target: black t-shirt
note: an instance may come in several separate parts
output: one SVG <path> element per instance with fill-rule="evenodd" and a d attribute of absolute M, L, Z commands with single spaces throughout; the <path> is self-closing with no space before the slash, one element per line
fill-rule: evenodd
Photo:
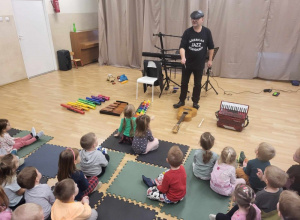
<path fill-rule="evenodd" d="M 207 47 L 209 50 L 214 49 L 214 45 L 211 32 L 208 28 L 202 26 L 202 30 L 198 33 L 194 31 L 193 27 L 188 28 L 183 34 L 182 39 L 179 47 L 185 49 L 186 62 L 186 66 L 187 66 L 194 69 L 200 69 L 204 68 L 205 60 L 207 52 Z"/>

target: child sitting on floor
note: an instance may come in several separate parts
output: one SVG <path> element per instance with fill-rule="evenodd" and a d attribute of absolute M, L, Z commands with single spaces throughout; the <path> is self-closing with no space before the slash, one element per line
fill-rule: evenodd
<path fill-rule="evenodd" d="M 297 163 L 299 164 L 295 165 L 292 165 L 287 171 L 287 173 L 289 177 L 287 183 L 285 187 L 286 189 L 293 190 L 298 192 L 298 195 L 300 195 L 300 148 L 298 148 L 295 153 L 293 157 L 293 160 Z"/>
<path fill-rule="evenodd" d="M 80 163 L 80 159 L 79 152 L 77 149 L 73 148 L 67 148 L 67 149 L 61 152 L 59 158 L 58 168 L 58 172 L 57 177 L 59 182 L 67 178 L 70 178 L 74 180 L 74 181 L 77 185 L 79 189 L 78 195 L 77 193 L 75 199 L 76 200 L 81 200 L 83 197 L 88 195 L 97 190 L 101 187 L 102 183 L 98 180 L 97 176 L 92 176 L 87 179 L 82 171 L 76 169 L 76 163 Z"/>
<path fill-rule="evenodd" d="M 266 185 L 263 181 L 260 180 L 256 174 L 257 173 L 257 169 L 261 169 L 263 173 L 265 169 L 265 168 L 270 165 L 270 161 L 275 155 L 275 149 L 270 144 L 263 142 L 261 143 L 260 143 L 258 147 L 255 151 L 256 155 L 256 159 L 250 160 L 244 159 L 243 166 L 243 168 L 237 168 L 236 173 L 237 177 L 242 178 L 245 180 L 247 184 L 251 186 L 255 191 L 259 191 L 263 189 Z"/>
<path fill-rule="evenodd" d="M 281 193 L 278 204 L 277 205 L 278 214 L 281 218 L 283 220 L 299 220 L 300 214 L 300 197 L 297 193 L 293 191 L 286 190 Z"/>
<path fill-rule="evenodd" d="M 19 162 L 18 158 L 14 155 L 10 154 L 7 154 L 1 158 L 0 165 L 0 185 L 3 187 L 6 194 L 9 199 L 9 207 L 13 210 L 18 206 L 25 203 L 23 196 L 25 189 L 21 188 L 18 184 L 17 182 L 16 171 L 19 166 Z"/>
<path fill-rule="evenodd" d="M 282 188 L 286 183 L 288 175 L 282 170 L 275 166 L 269 165 L 271 166 L 266 167 L 264 174 L 261 169 L 258 169 L 257 175 L 260 180 L 265 182 L 266 183 L 266 187 L 262 190 L 258 192 L 257 192 L 256 196 L 255 203 L 257 206 L 262 212 L 262 217 L 265 218 L 278 215 L 277 214 L 277 204 L 279 200 L 279 197 L 283 190 Z"/>
<path fill-rule="evenodd" d="M 51 210 L 51 219 L 53 220 L 70 219 L 74 220 L 78 219 L 83 220 L 87 219 L 90 220 L 96 220 L 98 216 L 97 210 L 91 208 L 89 204 L 89 196 L 84 196 L 80 202 L 75 202 L 74 199 L 79 191 L 77 186 L 75 182 L 71 179 L 65 179 L 57 183 L 54 189 L 54 194 L 56 198 Z"/>
<path fill-rule="evenodd" d="M 159 143 L 158 139 L 153 137 L 152 133 L 149 127 L 150 121 L 150 117 L 147 115 L 140 115 L 136 120 L 136 130 L 135 135 L 133 139 L 132 146 L 133 151 L 137 154 L 146 154 L 151 151 L 155 150 L 159 147 Z"/>
<path fill-rule="evenodd" d="M 118 128 L 118 133 L 114 135 L 114 136 L 118 137 L 121 133 L 122 134 L 121 139 L 119 143 L 126 143 L 131 145 L 133 140 L 134 135 L 136 128 L 136 118 L 134 117 L 135 113 L 135 109 L 133 105 L 131 104 L 130 104 L 125 107 L 123 113 L 124 113 L 124 117 L 125 118 L 121 119 L 121 123 L 119 129 Z"/>
<path fill-rule="evenodd" d="M 147 191 L 147 196 L 149 199 L 156 200 L 167 203 L 176 203 L 182 200 L 186 193 L 186 175 L 185 168 L 181 165 L 183 161 L 183 154 L 178 146 L 174 146 L 170 148 L 167 157 L 167 161 L 170 165 L 170 169 L 160 174 L 158 178 L 154 180 L 148 178 L 143 175 L 142 177 L 145 184 L 149 187 Z"/>
<path fill-rule="evenodd" d="M 0 219 L 3 220 L 10 220 L 11 218 L 12 212 L 9 208 L 9 200 L 2 187 L 1 185 L 0 187 Z"/>
<path fill-rule="evenodd" d="M 233 192 L 237 184 L 241 184 L 239 183 L 245 184 L 245 180 L 241 178 L 239 179 L 236 178 L 236 154 L 235 150 L 231 147 L 225 147 L 222 151 L 218 161 L 215 164 L 213 170 L 211 174 L 210 186 L 213 191 L 222 195 L 226 196 L 230 196 Z"/>
<path fill-rule="evenodd" d="M 261 212 L 258 207 L 254 204 L 253 205 L 255 198 L 255 194 L 254 190 L 250 187 L 244 184 L 238 184 L 235 189 L 235 190 L 233 194 L 233 200 L 238 204 L 232 208 L 227 214 L 218 213 L 217 215 L 210 214 L 209 217 L 210 220 L 261 220 Z"/>
<path fill-rule="evenodd" d="M 94 176 L 101 177 L 105 172 L 106 166 L 108 165 L 109 159 L 109 155 L 103 153 L 96 149 L 99 146 L 96 134 L 91 132 L 81 137 L 80 142 L 81 147 L 84 149 L 80 151 L 80 154 L 81 160 L 80 164 L 82 172 L 88 177 Z"/>
<path fill-rule="evenodd" d="M 202 148 L 195 151 L 193 163 L 193 172 L 195 176 L 203 180 L 210 180 L 211 173 L 215 164 L 216 160 L 217 162 L 218 155 L 210 150 L 213 147 L 215 138 L 208 132 L 206 132 L 201 135 L 200 141 L 200 145 Z"/>
<path fill-rule="evenodd" d="M 43 214 L 43 210 L 41 206 L 33 203 L 27 203 L 20 206 L 13 212 L 12 216 L 12 220 L 21 220 L 19 219 L 26 220 L 43 220 L 44 218 Z"/>
<path fill-rule="evenodd" d="M 55 200 L 55 198 L 50 188 L 47 184 L 40 184 L 40 181 L 42 176 L 41 174 L 35 167 L 29 166 L 30 167 L 25 167 L 18 175 L 17 177 L 17 181 L 20 187 L 25 188 L 26 190 L 24 195 L 26 203 L 33 203 L 37 204 L 41 206 L 43 210 L 43 215 L 46 220 L 50 215 L 51 209 L 51 207 Z"/>
<path fill-rule="evenodd" d="M 13 138 L 7 133 L 11 128 L 9 121 L 6 119 L 0 119 L 0 155 L 4 155 L 12 152 L 14 149 L 17 150 L 23 147 L 31 144 L 44 135 L 43 131 L 40 131 L 37 135 L 34 128 L 32 128 L 32 132 L 29 134 L 23 137 L 19 138 Z"/>

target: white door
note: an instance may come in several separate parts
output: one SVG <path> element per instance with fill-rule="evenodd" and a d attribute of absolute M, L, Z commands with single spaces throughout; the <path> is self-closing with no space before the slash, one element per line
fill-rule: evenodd
<path fill-rule="evenodd" d="M 15 21 L 20 43 L 22 53 L 28 78 L 48 72 L 55 70 L 55 59 L 52 39 L 49 26 L 48 16 L 45 12 L 44 4 L 43 0 L 12 0 L 13 5 L 14 15 Z"/>

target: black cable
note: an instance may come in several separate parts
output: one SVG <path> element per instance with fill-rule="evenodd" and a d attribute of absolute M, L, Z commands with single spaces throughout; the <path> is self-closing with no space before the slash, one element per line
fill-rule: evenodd
<path fill-rule="evenodd" d="M 230 91 L 226 91 L 222 88 L 219 85 L 217 81 L 214 77 L 214 76 L 211 75 L 211 76 L 215 82 L 216 82 L 219 89 L 221 89 L 224 93 L 224 95 L 240 94 L 244 93 L 248 93 L 259 94 L 263 92 L 264 90 L 259 91 L 261 92 L 246 91 L 238 92 Z M 288 90 L 276 89 L 270 88 L 273 90 L 279 91 L 282 92 L 286 92 L 290 93 L 294 92 L 297 93 L 300 89 L 296 90 Z"/>

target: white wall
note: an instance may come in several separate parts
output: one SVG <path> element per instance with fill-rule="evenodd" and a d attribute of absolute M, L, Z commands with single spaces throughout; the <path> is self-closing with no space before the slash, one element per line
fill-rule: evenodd
<path fill-rule="evenodd" d="M 0 16 L 5 15 L 13 15 L 13 11 L 11 1 L 13 0 L 0 0 Z"/>
<path fill-rule="evenodd" d="M 98 9 L 98 0 L 59 0 L 60 9 L 60 13 L 64 14 L 65 13 L 97 13 Z M 50 0 L 45 0 L 46 2 L 48 13 L 48 14 L 52 14 L 56 13 L 54 11 Z"/>
<path fill-rule="evenodd" d="M 53 7 L 50 0 L 44 0 L 48 14 L 52 36 L 55 54 L 57 50 L 64 49 L 71 50 L 70 35 L 70 31 L 72 31 L 72 26 L 74 22 L 78 31 L 98 28 L 98 0 L 59 0 L 61 13 L 54 13 Z M 8 16 L 11 20 L 8 22 L 4 21 L 0 22 L 0 49 L 7 51 L 4 53 L 0 53 L 0 85 L 6 84 L 27 78 L 23 59 L 15 25 L 12 4 L 12 0 L 0 0 L 0 17 L 4 17 Z"/>

